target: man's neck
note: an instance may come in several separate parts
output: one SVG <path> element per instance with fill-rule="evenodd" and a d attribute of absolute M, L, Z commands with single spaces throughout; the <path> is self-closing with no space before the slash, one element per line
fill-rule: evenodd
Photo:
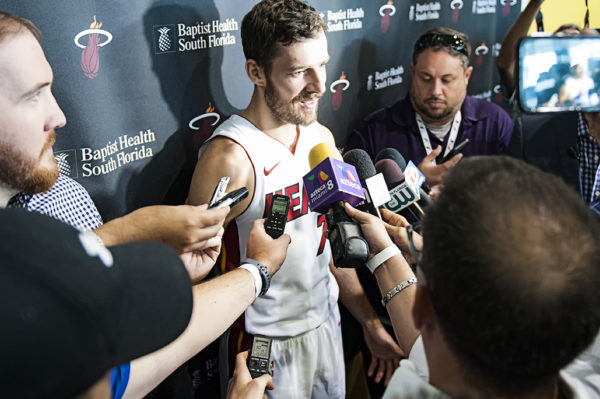
<path fill-rule="evenodd" d="M 264 101 L 262 95 L 255 89 L 250 103 L 246 109 L 239 114 L 240 115 L 252 123 L 255 127 L 271 137 L 279 141 L 291 149 L 295 143 L 297 134 L 296 125 L 282 122 L 273 117 L 272 113 Z"/>
<path fill-rule="evenodd" d="M 10 199 L 14 196 L 19 193 L 19 190 L 0 184 L 0 209 L 6 207 Z"/>
<path fill-rule="evenodd" d="M 448 124 L 452 122 L 456 114 L 456 113 L 453 114 L 442 120 L 434 120 L 430 119 L 421 113 L 417 111 L 423 120 L 424 122 L 428 127 L 431 126 L 437 127 L 442 126 Z"/>
<path fill-rule="evenodd" d="M 437 335 L 436 339 L 427 339 L 423 336 L 424 343 L 427 355 L 427 360 L 429 367 L 429 383 L 452 397 L 472 398 L 487 397 L 493 397 L 497 399 L 506 399 L 510 398 L 527 399 L 554 399 L 561 398 L 558 386 L 558 375 L 555 382 L 544 389 L 535 392 L 522 395 L 508 394 L 497 394 L 493 388 L 484 385 L 480 380 L 479 384 L 476 377 L 468 375 L 465 371 L 465 368 L 456 358 L 443 339 L 439 340 L 441 336 Z"/>

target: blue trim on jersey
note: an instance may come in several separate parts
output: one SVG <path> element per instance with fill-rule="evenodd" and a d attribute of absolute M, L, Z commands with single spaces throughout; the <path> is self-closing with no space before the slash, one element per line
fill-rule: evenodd
<path fill-rule="evenodd" d="M 123 396 L 128 384 L 130 373 L 130 363 L 127 363 L 120 366 L 113 368 L 111 372 L 110 382 L 112 394 L 112 399 L 121 399 Z"/>

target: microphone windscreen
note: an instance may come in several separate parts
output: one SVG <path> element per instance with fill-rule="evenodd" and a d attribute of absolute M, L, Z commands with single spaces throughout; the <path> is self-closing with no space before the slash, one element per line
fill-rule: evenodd
<path fill-rule="evenodd" d="M 339 159 L 339 157 L 335 155 L 331 148 L 330 144 L 324 142 L 316 145 L 311 149 L 308 156 L 309 160 L 310 168 L 312 169 L 314 168 L 328 157 L 332 158 Z"/>
<path fill-rule="evenodd" d="M 378 153 L 375 159 L 376 163 L 383 159 L 390 159 L 397 163 L 402 170 L 406 169 L 407 163 L 403 156 L 401 155 L 399 151 L 393 148 L 385 148 Z"/>
<path fill-rule="evenodd" d="M 375 168 L 372 161 L 370 157 L 366 151 L 359 149 L 353 149 L 346 152 L 343 157 L 345 162 L 352 165 L 356 168 L 359 179 L 363 181 L 375 175 L 376 173 Z"/>
<path fill-rule="evenodd" d="M 391 189 L 395 187 L 399 184 L 404 181 L 405 177 L 401 168 L 397 163 L 390 159 L 381 159 L 375 164 L 375 168 L 377 172 L 382 174 L 386 182 L 388 188 Z"/>

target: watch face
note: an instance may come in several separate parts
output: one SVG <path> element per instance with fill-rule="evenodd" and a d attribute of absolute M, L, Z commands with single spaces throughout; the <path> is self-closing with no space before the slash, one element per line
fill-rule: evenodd
<path fill-rule="evenodd" d="M 255 337 L 253 343 L 252 351 L 251 356 L 257 357 L 265 359 L 269 359 L 269 355 L 270 339 L 265 338 Z"/>

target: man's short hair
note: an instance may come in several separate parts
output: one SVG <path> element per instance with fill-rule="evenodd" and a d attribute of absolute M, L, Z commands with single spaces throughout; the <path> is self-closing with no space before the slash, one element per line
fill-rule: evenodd
<path fill-rule="evenodd" d="M 579 32 L 581 32 L 581 30 L 577 24 L 571 23 L 567 23 L 560 26 L 555 30 L 554 34 L 566 31 L 567 30 L 575 30 Z"/>
<path fill-rule="evenodd" d="M 421 35 L 414 44 L 412 62 L 416 65 L 417 56 L 430 47 L 435 51 L 443 50 L 447 52 L 451 55 L 460 59 L 465 70 L 469 65 L 471 53 L 471 45 L 467 35 L 463 33 L 450 28 L 442 27 L 429 30 Z"/>
<path fill-rule="evenodd" d="M 41 33 L 39 29 L 30 21 L 16 15 L 0 11 L 0 43 L 8 37 L 19 33 L 26 29 L 39 41 L 41 41 Z"/>
<path fill-rule="evenodd" d="M 276 54 L 278 43 L 284 46 L 309 38 L 315 38 L 320 31 L 326 32 L 326 24 L 313 7 L 299 0 L 263 0 L 256 4 L 249 13 L 245 15 L 242 21 L 241 32 L 243 49 L 246 59 L 254 59 L 258 65 L 264 68 L 268 75 L 270 71 L 271 63 Z"/>
<path fill-rule="evenodd" d="M 600 233 L 598 221 L 577 194 L 559 178 L 513 158 L 502 156 L 465 158 L 448 173 L 442 193 L 428 211 L 424 220 L 423 232 L 424 240 L 422 268 L 426 283 L 442 333 L 451 350 L 474 379 L 509 395 L 543 387 L 557 376 L 558 371 L 569 363 L 592 342 L 600 327 Z"/>

